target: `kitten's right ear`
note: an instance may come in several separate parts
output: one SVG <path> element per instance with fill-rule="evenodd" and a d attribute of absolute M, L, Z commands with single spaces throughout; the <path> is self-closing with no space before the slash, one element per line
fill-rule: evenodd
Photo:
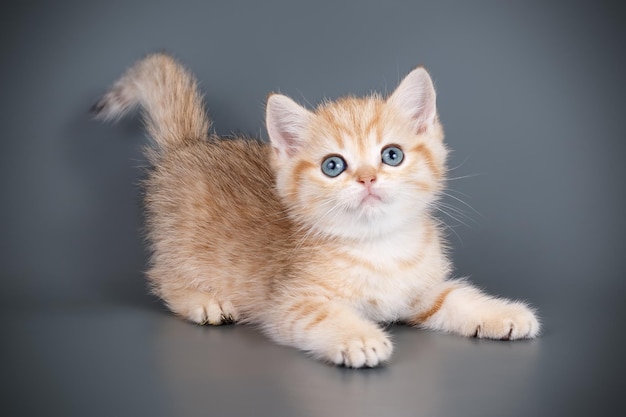
<path fill-rule="evenodd" d="M 266 124 L 271 143 L 275 151 L 281 156 L 291 156 L 300 148 L 303 143 L 303 135 L 307 125 L 312 115 L 309 111 L 304 108 L 291 99 L 281 94 L 271 94 L 268 98 L 266 108 Z"/>

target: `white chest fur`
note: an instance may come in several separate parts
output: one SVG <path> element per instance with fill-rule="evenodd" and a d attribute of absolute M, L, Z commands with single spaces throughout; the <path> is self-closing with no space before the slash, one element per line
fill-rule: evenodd
<path fill-rule="evenodd" d="M 403 231 L 381 238 L 347 247 L 343 247 L 338 250 L 337 258 L 333 263 L 336 278 L 335 282 L 344 301 L 361 312 L 365 316 L 374 321 L 392 321 L 405 317 L 409 314 L 412 301 L 442 274 L 436 273 L 441 267 L 441 255 L 438 243 L 428 238 L 428 231 L 423 227 Z"/>

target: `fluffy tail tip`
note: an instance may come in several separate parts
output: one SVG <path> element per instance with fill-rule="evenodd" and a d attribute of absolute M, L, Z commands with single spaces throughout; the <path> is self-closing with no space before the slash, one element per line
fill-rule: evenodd
<path fill-rule="evenodd" d="M 106 101 L 104 97 L 102 97 L 99 99 L 90 107 L 89 112 L 94 118 L 98 119 L 102 119 L 105 112 L 104 111 L 106 107 Z"/>
<path fill-rule="evenodd" d="M 139 103 L 138 98 L 134 90 L 128 85 L 130 83 L 125 79 L 121 79 L 107 92 L 91 106 L 90 111 L 91 115 L 98 120 L 107 121 L 115 121 L 136 107 Z"/>

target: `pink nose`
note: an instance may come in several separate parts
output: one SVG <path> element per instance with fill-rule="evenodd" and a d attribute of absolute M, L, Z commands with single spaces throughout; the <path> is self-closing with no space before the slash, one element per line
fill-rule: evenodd
<path fill-rule="evenodd" d="M 365 174 L 367 175 L 363 175 L 359 176 L 358 181 L 359 182 L 363 184 L 368 188 L 370 187 L 372 183 L 376 181 L 376 179 L 375 175 L 371 174 Z"/>

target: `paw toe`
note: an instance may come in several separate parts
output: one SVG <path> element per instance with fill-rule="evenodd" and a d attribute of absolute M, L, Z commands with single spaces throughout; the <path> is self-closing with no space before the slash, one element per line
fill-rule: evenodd
<path fill-rule="evenodd" d="M 207 324 L 214 325 L 220 325 L 224 323 L 237 321 L 239 317 L 233 304 L 228 301 L 221 303 L 211 293 L 191 292 L 188 294 L 182 295 L 174 299 L 167 300 L 169 307 L 178 314 L 195 323 L 203 325 Z"/>
<path fill-rule="evenodd" d="M 506 310 L 485 319 L 482 323 L 478 325 L 474 336 L 480 338 L 487 338 L 505 340 L 513 340 L 536 337 L 539 331 L 540 326 L 538 321 L 533 312 L 525 306 L 514 304 L 509 306 Z"/>
<path fill-rule="evenodd" d="M 357 339 L 348 343 L 342 348 L 339 349 L 340 353 L 334 355 L 333 363 L 351 368 L 372 367 L 378 366 L 389 359 L 393 350 L 391 342 L 384 335 L 379 338 Z"/>

